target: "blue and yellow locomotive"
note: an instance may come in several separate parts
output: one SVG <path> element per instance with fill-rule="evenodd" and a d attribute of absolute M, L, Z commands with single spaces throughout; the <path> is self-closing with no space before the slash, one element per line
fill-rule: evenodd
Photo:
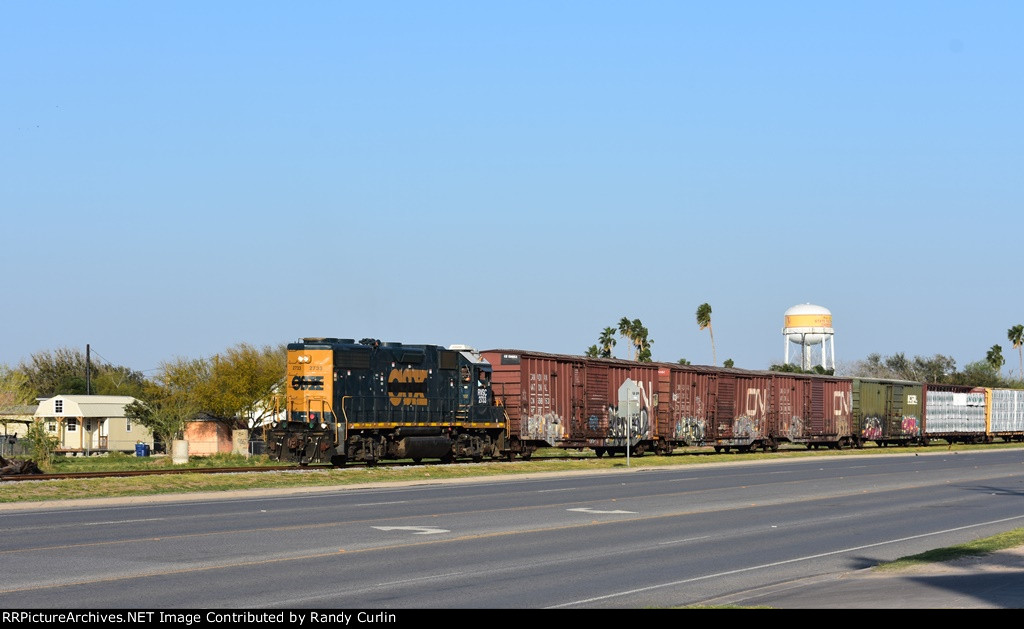
<path fill-rule="evenodd" d="M 491 386 L 491 365 L 472 349 L 464 346 L 406 345 L 367 339 L 306 338 L 287 346 L 286 417 L 267 429 L 267 450 L 272 459 L 303 463 L 330 463 L 341 466 L 348 460 L 375 463 L 382 460 L 436 458 L 446 462 L 465 457 L 476 461 L 508 455 L 507 417 L 500 406 L 495 406 Z"/>

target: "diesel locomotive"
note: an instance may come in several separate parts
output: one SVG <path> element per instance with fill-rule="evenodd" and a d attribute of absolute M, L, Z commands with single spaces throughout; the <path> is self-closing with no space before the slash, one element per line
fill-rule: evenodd
<path fill-rule="evenodd" d="M 383 343 L 374 339 L 305 338 L 287 346 L 286 405 L 282 419 L 270 425 L 266 433 L 268 453 L 272 459 L 301 463 L 329 463 L 339 466 L 350 460 L 373 464 L 382 460 L 435 458 L 446 462 L 461 458 L 477 461 L 511 455 L 507 419 L 503 409 L 495 403 L 491 387 L 491 365 L 476 352 L 465 346 L 410 345 L 399 343 Z"/>

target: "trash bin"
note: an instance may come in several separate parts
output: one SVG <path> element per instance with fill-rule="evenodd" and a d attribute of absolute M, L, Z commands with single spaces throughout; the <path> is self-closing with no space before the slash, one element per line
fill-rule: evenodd
<path fill-rule="evenodd" d="M 148 444 L 141 443 L 137 443 L 135 447 L 135 452 L 137 457 L 144 457 L 149 455 L 149 449 Z"/>

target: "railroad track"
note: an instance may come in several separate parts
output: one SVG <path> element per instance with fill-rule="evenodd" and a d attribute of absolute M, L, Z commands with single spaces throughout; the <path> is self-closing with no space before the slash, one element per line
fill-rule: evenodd
<path fill-rule="evenodd" d="M 313 469 L 329 469 L 329 466 L 312 466 L 284 465 L 279 466 L 220 468 L 193 468 L 150 470 L 133 470 L 90 472 L 49 474 L 0 475 L 0 482 L 9 481 L 56 480 L 142 476 L 180 474 L 197 474 L 240 473 L 286 471 L 293 471 Z"/>
<path fill-rule="evenodd" d="M 299 465 L 287 465 L 275 466 L 216 468 L 170 468 L 166 469 L 107 471 L 49 474 L 0 475 L 0 482 L 13 481 L 36 481 L 145 476 L 183 474 L 216 474 L 288 471 L 325 470 L 336 469 L 329 464 Z M 398 467 L 415 466 L 449 465 L 447 463 L 437 462 L 388 461 L 375 463 L 379 466 Z M 586 457 L 560 456 L 535 456 L 530 459 L 534 461 L 557 460 L 573 460 Z M 360 467 L 370 465 L 362 462 L 348 462 L 345 467 Z M 488 462 L 506 462 L 500 459 L 494 459 Z M 513 463 L 529 463 L 517 461 Z M 464 463 L 469 461 L 458 461 Z"/>

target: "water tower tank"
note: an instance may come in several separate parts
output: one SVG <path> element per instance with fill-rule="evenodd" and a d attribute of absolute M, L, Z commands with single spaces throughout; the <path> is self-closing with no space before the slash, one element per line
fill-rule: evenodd
<path fill-rule="evenodd" d="M 801 304 L 789 308 L 785 313 L 785 323 L 783 332 L 790 342 L 803 343 L 810 345 L 816 345 L 822 342 L 826 334 L 833 334 L 831 311 L 826 308 L 811 304 Z"/>
<path fill-rule="evenodd" d="M 789 363 L 789 343 L 795 343 L 801 346 L 801 365 L 804 370 L 811 368 L 811 347 L 821 345 L 821 367 L 826 368 L 835 368 L 834 329 L 832 325 L 832 314 L 827 308 L 811 304 L 800 304 L 786 310 L 784 327 L 782 331 L 785 338 L 785 362 Z M 831 354 L 831 361 L 828 360 L 829 349 Z"/>

